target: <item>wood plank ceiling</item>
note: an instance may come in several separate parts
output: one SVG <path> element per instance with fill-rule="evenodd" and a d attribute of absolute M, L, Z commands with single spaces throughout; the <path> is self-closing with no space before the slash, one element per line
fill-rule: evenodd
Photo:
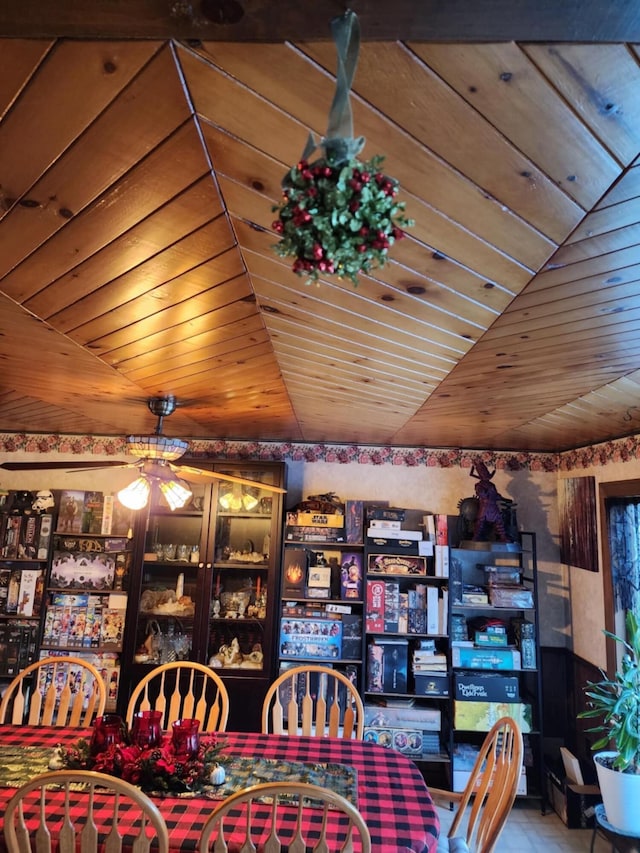
<path fill-rule="evenodd" d="M 309 130 L 322 136 L 334 90 L 335 47 L 319 30 L 337 10 L 319 2 L 312 23 L 291 11 L 288 21 L 256 2 L 254 30 L 219 30 L 207 21 L 172 39 L 137 0 L 110 31 L 107 10 L 86 21 L 82 33 L 64 1 L 55 21 L 37 15 L 33 0 L 0 15 L 0 170 L 0 431 L 120 434 L 152 428 L 146 397 L 175 393 L 181 405 L 170 421 L 170 434 L 194 437 L 555 451 L 640 432 L 640 54 L 637 11 L 627 32 L 586 39 L 575 21 L 571 35 L 534 36 L 510 40 L 500 29 L 505 4 L 493 3 L 496 36 L 464 26 L 461 39 L 426 34 L 422 16 L 409 20 L 407 0 L 397 3 L 400 25 L 375 16 L 390 4 L 362 3 L 363 40 L 352 95 L 355 130 L 368 140 L 362 156 L 385 154 L 385 171 L 397 178 L 415 227 L 392 250 L 388 265 L 354 285 L 329 278 L 308 286 L 273 251 L 272 211 L 285 170 L 298 160 Z M 243 11 L 240 3 L 202 3 L 207 10 Z"/>

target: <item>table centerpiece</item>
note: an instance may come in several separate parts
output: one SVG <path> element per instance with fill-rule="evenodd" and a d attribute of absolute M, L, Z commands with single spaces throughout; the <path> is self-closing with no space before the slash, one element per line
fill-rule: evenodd
<path fill-rule="evenodd" d="M 225 781 L 223 750 L 226 744 L 217 732 L 201 736 L 198 731 L 199 720 L 180 720 L 173 724 L 171 734 L 160 733 L 149 742 L 131 736 L 123 723 L 120 736 L 95 748 L 95 730 L 92 739 L 80 738 L 68 747 L 58 747 L 50 765 L 51 769 L 75 769 L 92 770 L 121 778 L 139 787 L 145 792 L 157 795 L 188 796 L 203 794 Z"/>

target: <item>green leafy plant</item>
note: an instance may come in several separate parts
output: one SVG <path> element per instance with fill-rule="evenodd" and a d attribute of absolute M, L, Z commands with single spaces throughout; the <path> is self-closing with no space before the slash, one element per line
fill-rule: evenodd
<path fill-rule="evenodd" d="M 581 718 L 601 718 L 601 724 L 586 731 L 605 734 L 591 745 L 592 751 L 605 749 L 612 744 L 617 753 L 612 763 L 613 769 L 630 773 L 640 774 L 640 629 L 637 617 L 631 610 L 626 613 L 627 640 L 608 631 L 604 631 L 605 634 L 624 646 L 625 650 L 620 669 L 610 680 L 603 671 L 603 679 L 598 682 L 588 682 L 584 691 L 589 700 L 589 708 L 577 715 Z"/>
<path fill-rule="evenodd" d="M 273 248 L 278 255 L 295 258 L 292 268 L 294 272 L 312 282 L 327 274 L 350 279 L 356 284 L 358 274 L 384 265 L 388 249 L 404 235 L 402 229 L 414 224 L 404 216 L 405 203 L 397 201 L 398 182 L 382 173 L 380 168 L 384 158 L 377 156 L 365 162 L 352 158 L 339 163 L 332 159 L 322 158 L 310 163 L 303 159 L 287 173 L 283 182 L 284 202 L 272 208 L 279 213 L 272 227 L 282 238 Z"/>

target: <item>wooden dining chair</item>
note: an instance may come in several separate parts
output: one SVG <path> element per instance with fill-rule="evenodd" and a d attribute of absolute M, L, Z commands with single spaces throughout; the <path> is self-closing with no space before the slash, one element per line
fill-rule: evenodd
<path fill-rule="evenodd" d="M 136 853 L 149 853 L 153 841 L 154 853 L 168 853 L 169 843 L 167 826 L 158 808 L 146 794 L 132 784 L 112 776 L 92 771 L 61 770 L 45 773 L 34 778 L 17 790 L 8 803 L 4 816 L 4 839 L 8 853 L 32 853 L 32 849 L 42 853 L 53 848 L 62 853 L 96 853 L 99 849 L 114 853 L 121 853 L 123 847 Z M 98 808 L 96 793 L 102 797 Z"/>
<path fill-rule="evenodd" d="M 256 846 L 265 853 L 278 853 L 283 850 L 295 853 L 307 851 L 354 853 L 354 836 L 359 837 L 361 853 L 371 853 L 370 833 L 360 812 L 346 798 L 335 792 L 313 784 L 272 782 L 255 785 L 230 795 L 214 809 L 204 825 L 199 842 L 198 853 L 209 853 L 211 840 L 214 835 L 212 853 L 224 853 L 230 849 L 228 843 L 233 834 L 234 849 L 256 851 Z M 228 821 L 224 821 L 232 810 L 234 816 Z M 283 809 L 287 813 L 285 818 L 281 819 Z M 295 808 L 295 821 L 291 815 Z"/>
<path fill-rule="evenodd" d="M 82 658 L 69 655 L 65 656 L 44 658 L 27 666 L 9 684 L 0 703 L 0 723 L 57 726 L 90 726 L 95 716 L 104 714 L 107 692 L 106 686 L 97 668 Z"/>
<path fill-rule="evenodd" d="M 492 727 L 485 737 L 464 791 L 460 792 L 451 792 L 429 786 L 429 791 L 434 801 L 457 802 L 457 809 L 447 836 L 440 838 L 437 853 L 489 853 L 493 851 L 508 817 L 515 798 L 522 767 L 523 751 L 523 739 L 518 724 L 511 717 L 502 717 Z M 466 808 L 472 803 L 468 814 Z M 463 827 L 466 819 L 466 833 Z"/>
<path fill-rule="evenodd" d="M 146 710 L 157 710 L 163 712 L 161 727 L 166 730 L 178 719 L 193 718 L 200 720 L 200 732 L 225 732 L 229 713 L 229 699 L 227 689 L 221 677 L 206 665 L 190 661 L 178 661 L 159 665 L 151 670 L 135 687 L 129 700 L 126 715 L 126 722 L 131 728 L 135 712 Z"/>
<path fill-rule="evenodd" d="M 342 672 L 320 665 L 304 665 L 285 670 L 270 686 L 263 701 L 262 714 L 262 733 L 336 737 L 362 739 L 364 726 L 364 710 L 362 700 L 354 684 Z"/>

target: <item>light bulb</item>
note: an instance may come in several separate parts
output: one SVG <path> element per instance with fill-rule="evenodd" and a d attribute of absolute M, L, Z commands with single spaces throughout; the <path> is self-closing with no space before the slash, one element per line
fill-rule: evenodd
<path fill-rule="evenodd" d="M 255 495 L 248 491 L 245 491 L 242 498 L 242 502 L 245 509 L 248 511 L 254 510 L 258 503 L 258 499 Z"/>
<path fill-rule="evenodd" d="M 231 489 L 220 495 L 219 500 L 220 505 L 226 510 L 229 511 L 237 512 L 243 508 L 243 498 L 242 493 L 238 484 L 234 484 Z"/>
<path fill-rule="evenodd" d="M 191 490 L 178 480 L 160 480 L 159 486 L 164 498 L 171 510 L 183 507 L 192 496 Z"/>
<path fill-rule="evenodd" d="M 147 504 L 150 493 L 150 485 L 146 477 L 141 476 L 117 493 L 117 497 L 121 504 L 127 508 L 133 510 L 138 510 L 143 508 Z"/>

